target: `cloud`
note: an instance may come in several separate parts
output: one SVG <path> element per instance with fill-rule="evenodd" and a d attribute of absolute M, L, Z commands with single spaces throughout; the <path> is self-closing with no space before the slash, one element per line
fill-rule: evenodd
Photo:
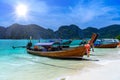
<path fill-rule="evenodd" d="M 74 5 L 64 6 L 66 7 L 61 6 L 57 6 L 58 3 L 60 5 L 57 1 L 53 3 L 57 5 L 50 4 L 48 0 L 48 2 L 45 0 L 8 0 L 4 0 L 4 2 L 8 3 L 8 4 L 13 6 L 14 7 L 19 3 L 24 3 L 29 6 L 29 13 L 27 19 L 23 20 L 24 19 L 15 19 L 15 14 L 12 14 L 13 18 L 11 16 L 9 22 L 14 22 L 26 24 L 30 23 L 33 24 L 33 23 L 37 24 L 46 28 L 51 28 L 55 30 L 58 29 L 59 26 L 64 25 L 76 24 L 77 25 L 82 27 L 80 28 L 84 28 L 90 26 L 95 26 L 100 27 L 105 25 L 114 24 L 112 23 L 117 23 L 119 22 L 119 18 L 117 17 L 120 17 L 119 10 L 119 6 L 106 5 L 106 0 L 98 0 L 100 1 L 94 0 L 78 0 L 79 2 Z M 62 1 L 61 2 L 62 4 Z M 7 17 L 8 19 L 8 16 Z"/>
<path fill-rule="evenodd" d="M 103 4 L 104 3 L 100 2 L 94 0 L 90 0 L 92 1 L 87 3 L 88 4 L 84 3 L 83 5 L 83 2 L 81 2 L 74 8 L 72 10 L 71 16 L 75 17 L 73 18 L 78 18 L 78 21 L 79 19 L 81 23 L 85 23 L 93 20 L 99 17 L 104 16 L 108 16 L 109 14 L 109 12 L 113 11 L 113 8 L 112 8 L 108 6 L 103 5 Z"/>
<path fill-rule="evenodd" d="M 75 7 L 71 7 L 71 13 L 68 15 L 72 18 L 71 19 L 75 20 L 73 21 L 80 26 L 82 26 L 84 28 L 90 26 L 102 27 L 106 25 L 114 24 L 116 22 L 112 19 L 119 17 L 120 15 L 118 14 L 119 12 L 118 8 L 119 10 L 119 8 L 115 6 L 106 5 L 104 1 L 106 0 L 95 1 L 97 0 L 93 0 L 86 2 L 88 3 L 84 2 L 87 0 L 81 0 Z"/>
<path fill-rule="evenodd" d="M 92 1 L 86 0 L 79 0 L 81 1 L 77 4 L 75 5 L 77 6 L 70 6 L 64 10 L 68 11 L 68 13 L 63 13 L 65 12 L 57 13 L 56 15 L 56 12 L 53 12 L 48 15 L 49 16 L 43 17 L 48 19 L 46 20 L 50 27 L 50 23 L 51 24 L 54 26 L 59 27 L 60 25 L 64 25 L 75 24 L 79 26 L 81 26 L 81 28 L 84 28 L 90 26 L 101 27 L 112 24 L 117 23 L 120 21 L 115 21 L 112 19 L 119 17 L 120 15 L 118 14 L 119 12 L 118 10 L 119 8 L 115 6 L 106 5 L 105 2 L 105 0 L 95 1 L 97 0 L 90 0 Z M 54 7 L 53 11 L 56 11 L 57 7 L 56 10 Z M 58 10 L 61 10 L 59 7 Z"/>

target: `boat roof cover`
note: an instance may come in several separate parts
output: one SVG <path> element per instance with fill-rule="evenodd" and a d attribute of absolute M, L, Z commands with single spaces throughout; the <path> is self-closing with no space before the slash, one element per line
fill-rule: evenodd
<path fill-rule="evenodd" d="M 54 44 L 54 42 L 50 42 L 48 43 L 37 43 L 34 45 L 41 46 L 50 46 Z"/>

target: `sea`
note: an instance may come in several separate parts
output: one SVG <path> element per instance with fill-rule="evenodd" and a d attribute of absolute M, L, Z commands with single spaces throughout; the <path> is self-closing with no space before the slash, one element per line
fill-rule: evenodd
<path fill-rule="evenodd" d="M 24 46 L 30 41 L 28 40 L 13 40 L 11 39 L 7 40 L 1 39 L 0 42 L 0 80 L 119 80 L 120 78 L 120 48 L 110 48 L 106 49 L 102 48 L 94 48 L 94 52 L 91 52 L 91 53 L 90 57 L 84 56 L 83 59 L 56 59 L 44 57 L 36 56 L 32 55 L 27 53 L 25 48 L 17 48 L 13 49 L 12 47 Z M 34 43 L 39 42 L 36 40 L 31 41 Z"/>

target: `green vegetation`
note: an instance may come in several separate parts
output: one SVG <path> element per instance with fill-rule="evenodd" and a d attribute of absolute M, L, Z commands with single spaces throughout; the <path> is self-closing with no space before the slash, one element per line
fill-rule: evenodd
<path fill-rule="evenodd" d="M 120 40 L 120 35 L 116 36 L 115 38 Z"/>
<path fill-rule="evenodd" d="M 120 40 L 120 25 L 114 24 L 116 25 L 112 25 L 98 29 L 93 27 L 89 27 L 85 29 L 80 29 L 80 27 L 76 25 L 72 24 L 73 25 L 68 25 L 60 26 L 58 30 L 56 31 L 51 30 L 53 29 L 45 29 L 45 28 L 35 24 L 26 25 L 14 24 L 8 27 L 7 28 L 3 27 L 0 26 L 0 39 L 29 39 L 30 35 L 31 36 L 35 39 L 41 39 L 39 38 L 49 39 L 54 38 L 69 39 L 75 39 L 90 38 L 92 34 L 93 33 L 97 33 L 99 34 L 99 38 L 116 38 Z"/>
<path fill-rule="evenodd" d="M 56 38 L 69 39 L 78 39 L 82 38 L 82 33 L 81 35 L 82 30 L 77 26 L 75 25 L 71 25 L 69 26 L 62 26 L 55 32 L 56 36 Z"/>

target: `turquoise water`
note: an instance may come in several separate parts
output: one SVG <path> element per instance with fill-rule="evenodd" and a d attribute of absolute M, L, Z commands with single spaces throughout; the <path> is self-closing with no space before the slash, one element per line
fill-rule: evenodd
<path fill-rule="evenodd" d="M 74 61 L 71 62 L 66 60 L 59 60 L 48 58 L 35 56 L 31 55 L 26 52 L 26 49 L 22 48 L 19 48 L 13 49 L 12 46 L 23 46 L 27 44 L 28 42 L 28 40 L 0 40 L 0 65 L 1 63 L 0 69 L 1 73 L 0 71 L 0 79 L 3 80 L 41 80 L 39 79 L 48 80 L 53 80 L 61 76 L 65 76 L 65 75 L 70 73 L 68 72 L 74 72 L 78 69 L 79 69 L 77 64 L 82 64 L 77 61 L 72 60 Z M 70 63 L 74 62 L 74 64 L 72 64 Z M 38 41 L 33 41 L 36 42 Z"/>
<path fill-rule="evenodd" d="M 88 67 L 93 66 L 99 65 L 103 65 L 109 62 L 109 61 L 118 60 L 120 59 L 120 50 L 118 48 L 114 49 L 95 49 L 95 52 L 92 52 L 93 55 L 88 58 L 86 56 L 83 58 L 92 59 L 91 61 L 81 60 L 65 60 L 53 59 L 44 57 L 40 57 L 31 55 L 26 52 L 26 49 L 22 48 L 19 48 L 13 49 L 12 46 L 23 46 L 27 44 L 28 42 L 28 40 L 0 40 L 0 80 L 58 80 L 58 79 L 63 77 L 70 76 L 73 74 L 75 74 L 80 71 Z M 98 61 L 93 61 L 95 60 L 100 60 Z M 34 43 L 36 42 L 38 41 L 34 41 Z"/>

